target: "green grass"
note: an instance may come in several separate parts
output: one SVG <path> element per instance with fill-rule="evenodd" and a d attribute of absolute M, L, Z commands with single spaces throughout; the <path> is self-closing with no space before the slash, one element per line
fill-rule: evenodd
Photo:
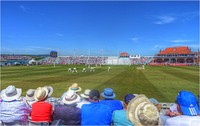
<path fill-rule="evenodd" d="M 95 72 L 91 72 L 81 73 L 81 69 L 86 66 L 78 65 L 76 67 L 79 73 L 71 73 L 67 72 L 69 67 L 73 68 L 75 65 L 58 65 L 54 68 L 53 66 L 32 66 L 28 67 L 24 66 L 6 67 L 1 67 L 1 90 L 5 88 L 9 85 L 14 85 L 19 88 L 22 88 L 23 92 L 22 95 L 25 96 L 26 91 L 31 88 L 35 89 L 40 86 L 44 86 L 51 85 L 54 89 L 53 97 L 60 97 L 68 88 L 73 83 L 77 83 L 82 89 L 82 93 L 86 88 L 91 89 L 98 89 L 101 93 L 104 88 L 108 87 L 113 88 L 116 94 L 118 99 L 122 100 L 124 96 L 128 93 L 139 94 L 145 94 L 148 98 L 153 97 L 162 102 L 174 102 L 176 98 L 177 94 L 180 90 L 187 90 L 193 92 L 196 96 L 199 92 L 199 66 L 181 67 L 157 66 L 146 66 L 144 70 L 137 70 L 136 67 L 138 66 L 111 66 L 111 70 L 109 73 L 107 70 L 108 66 L 104 66 L 96 68 Z"/>

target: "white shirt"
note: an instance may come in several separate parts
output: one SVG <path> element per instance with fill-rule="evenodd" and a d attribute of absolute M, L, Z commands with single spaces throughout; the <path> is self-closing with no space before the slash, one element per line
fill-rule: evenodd
<path fill-rule="evenodd" d="M 182 115 L 180 116 L 172 117 L 166 120 L 165 125 L 163 126 L 200 126 L 200 116 L 190 116 Z"/>

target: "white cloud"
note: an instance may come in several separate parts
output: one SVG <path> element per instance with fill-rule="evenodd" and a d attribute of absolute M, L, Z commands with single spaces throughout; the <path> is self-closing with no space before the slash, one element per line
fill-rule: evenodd
<path fill-rule="evenodd" d="M 171 23 L 175 21 L 176 18 L 171 16 L 160 16 L 156 17 L 157 21 L 153 23 L 157 24 L 161 24 L 159 25 Z"/>
<path fill-rule="evenodd" d="M 174 39 L 176 40 L 172 40 L 169 42 L 180 43 L 191 42 L 193 40 L 180 39 Z"/>
<path fill-rule="evenodd" d="M 25 6 L 21 5 L 19 6 L 22 11 L 27 12 L 27 8 Z"/>
<path fill-rule="evenodd" d="M 52 50 L 52 48 L 46 47 L 41 47 L 35 46 L 31 46 L 27 48 L 32 49 L 37 49 L 48 50 Z"/>
<path fill-rule="evenodd" d="M 199 11 L 193 11 L 191 12 L 186 12 L 179 15 L 181 20 L 181 21 L 186 22 L 187 22 L 195 18 L 198 18 L 199 14 Z"/>
<path fill-rule="evenodd" d="M 138 37 L 134 37 L 130 39 L 133 41 L 136 42 L 140 39 Z"/>

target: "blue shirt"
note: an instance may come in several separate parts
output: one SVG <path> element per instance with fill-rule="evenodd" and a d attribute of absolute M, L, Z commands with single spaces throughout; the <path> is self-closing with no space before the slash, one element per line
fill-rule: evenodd
<path fill-rule="evenodd" d="M 111 108 L 111 110 L 112 112 L 116 110 L 122 110 L 123 108 L 123 107 L 122 103 L 118 100 L 101 100 L 100 103 L 106 105 Z"/>
<path fill-rule="evenodd" d="M 111 124 L 112 118 L 112 114 L 111 110 L 108 106 L 101 104 L 98 102 L 91 102 L 91 104 L 84 104 L 81 109 L 81 125 L 100 125 L 109 126 Z"/>
<path fill-rule="evenodd" d="M 129 121 L 126 115 L 126 111 L 124 110 L 118 110 L 114 111 L 112 115 L 112 119 L 114 126 L 135 126 L 130 122 L 132 121 Z"/>

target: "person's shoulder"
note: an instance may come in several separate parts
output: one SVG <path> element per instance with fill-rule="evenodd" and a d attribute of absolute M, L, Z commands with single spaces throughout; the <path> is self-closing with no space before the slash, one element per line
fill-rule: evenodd
<path fill-rule="evenodd" d="M 120 115 L 125 113 L 127 112 L 123 109 L 121 110 L 117 110 L 113 111 L 113 114 Z"/>

